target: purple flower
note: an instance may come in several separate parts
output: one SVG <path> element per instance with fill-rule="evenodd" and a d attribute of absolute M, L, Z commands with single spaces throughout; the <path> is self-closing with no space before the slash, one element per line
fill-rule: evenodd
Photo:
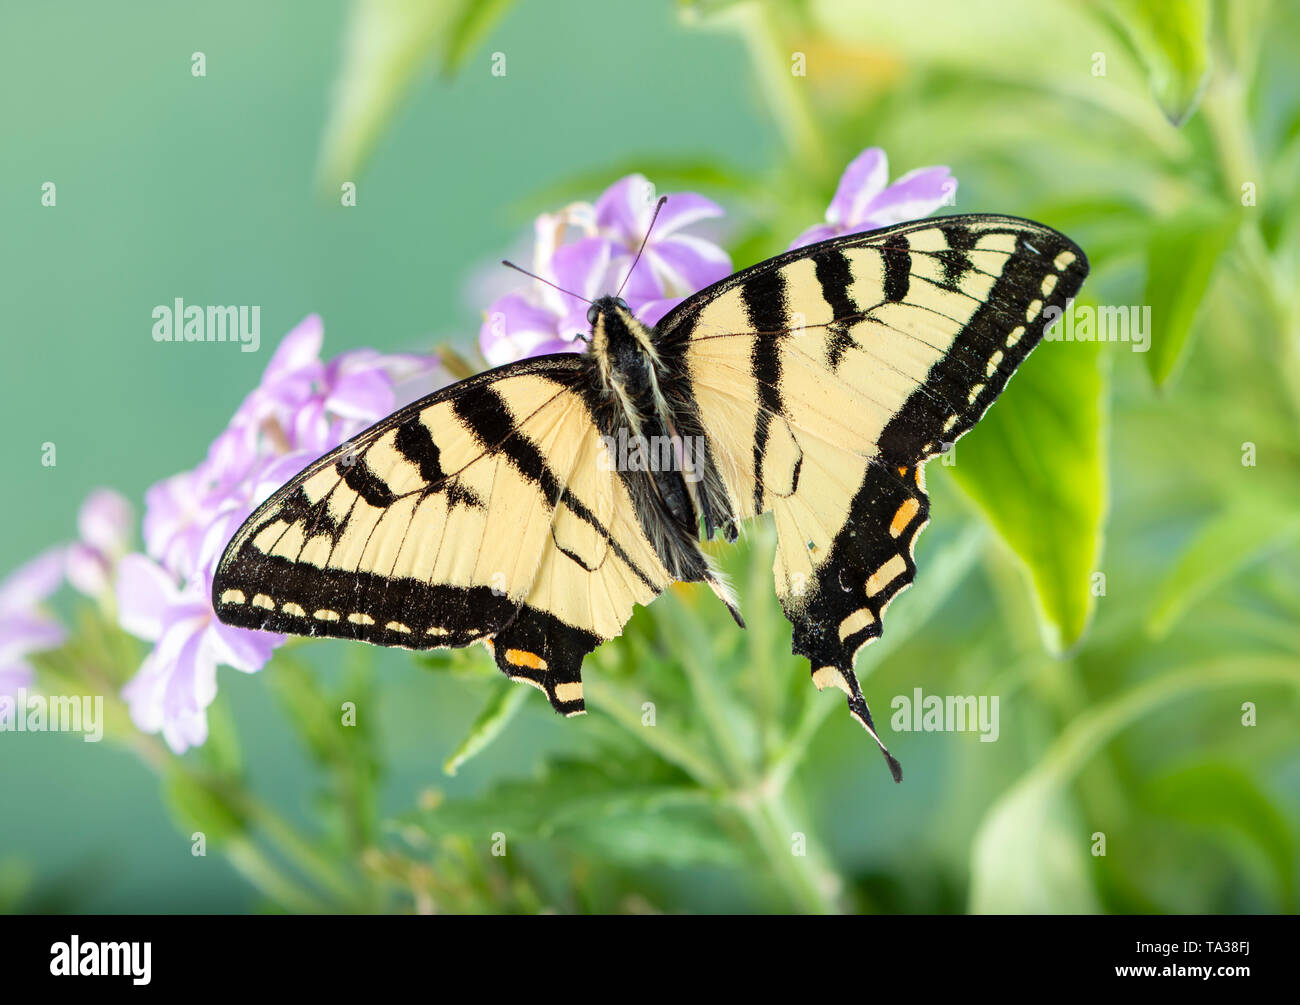
<path fill-rule="evenodd" d="M 160 732 L 176 753 L 207 739 L 206 709 L 216 695 L 216 667 L 222 663 L 246 672 L 260 670 L 284 636 L 228 627 L 216 620 L 209 598 L 215 567 L 229 539 L 259 504 L 300 469 L 400 406 L 437 387 L 442 373 L 433 357 L 382 354 L 366 348 L 345 353 L 326 363 L 320 358 L 324 331 L 318 316 L 311 315 L 285 336 L 271 358 L 259 384 L 245 399 L 197 468 L 168 478 L 147 490 L 143 532 L 147 555 L 127 555 L 119 565 L 116 593 L 120 621 L 127 630 L 155 646 L 123 693 L 137 726 L 147 732 Z"/>
<path fill-rule="evenodd" d="M 260 670 L 284 636 L 231 628 L 215 619 L 205 580 L 194 581 L 179 590 L 172 576 L 144 555 L 126 555 L 120 564 L 117 588 L 119 617 L 124 628 L 139 637 L 156 644 L 139 671 L 123 690 L 133 720 L 144 733 L 160 732 L 173 751 L 179 754 L 191 746 L 200 745 L 207 739 L 206 710 L 217 694 L 216 665 L 226 664 L 248 673 Z"/>
<path fill-rule="evenodd" d="M 656 323 L 680 299 L 730 274 L 731 260 L 722 247 L 685 229 L 723 214 L 721 207 L 696 193 L 670 195 L 651 232 L 640 261 L 629 275 L 636 254 L 649 227 L 656 203 L 653 187 L 642 175 L 629 175 L 614 184 L 593 204 L 577 203 L 536 219 L 532 272 L 585 299 L 621 292 L 632 311 L 648 324 Z M 498 299 L 486 310 L 479 343 L 488 362 L 494 365 L 541 354 L 574 350 L 576 337 L 588 331 L 585 302 L 542 283 L 535 283 Z"/>
<path fill-rule="evenodd" d="M 865 150 L 849 164 L 841 178 L 836 193 L 826 212 L 826 222 L 805 230 L 789 247 L 793 249 L 843 235 L 871 230 L 927 216 L 943 205 L 952 204 L 957 184 L 946 166 L 938 166 L 915 169 L 888 185 L 888 160 L 883 149 L 872 147 Z"/>
<path fill-rule="evenodd" d="M 0 695 L 13 694 L 33 683 L 33 669 L 25 657 L 31 654 L 56 648 L 64 641 L 66 634 L 62 626 L 44 610 L 44 602 L 56 591 L 63 581 L 67 548 L 60 546 L 46 551 L 11 573 L 0 585 Z"/>
<path fill-rule="evenodd" d="M 724 210 L 714 202 L 694 193 L 681 193 L 670 196 L 650 228 L 657 201 L 653 187 L 645 177 L 638 174 L 625 177 L 605 191 L 595 205 L 597 228 L 628 254 L 627 265 L 649 231 L 649 237 L 636 273 L 648 268 L 655 282 L 643 288 L 663 290 L 661 297 L 671 306 L 681 299 L 729 275 L 732 271 L 730 256 L 714 242 L 685 232 L 687 228 L 707 219 L 723 217 Z M 639 314 L 648 324 L 656 322 L 668 308 L 653 316 L 646 316 L 644 307 Z"/>
<path fill-rule="evenodd" d="M 396 409 L 445 382 L 435 358 L 411 355 L 386 355 L 366 348 L 347 352 L 326 363 L 319 358 L 324 336 L 320 317 L 312 314 L 286 335 L 274 353 L 257 388 L 248 395 L 198 467 L 161 481 L 147 491 L 143 531 L 147 553 L 180 578 L 197 576 L 201 566 L 199 545 L 214 514 L 232 505 L 245 505 L 252 501 L 250 487 L 260 480 L 266 462 L 280 457 L 302 455 L 302 467 Z"/>
<path fill-rule="evenodd" d="M 93 598 L 101 598 L 111 593 L 111 583 L 116 564 L 127 553 L 133 519 L 132 508 L 127 500 L 114 490 L 103 488 L 92 492 L 83 503 L 78 514 L 79 540 L 68 547 L 66 572 L 69 583 L 81 592 Z"/>

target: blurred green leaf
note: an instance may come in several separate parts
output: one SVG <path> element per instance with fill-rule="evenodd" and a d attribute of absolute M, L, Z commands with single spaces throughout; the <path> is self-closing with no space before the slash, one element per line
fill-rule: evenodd
<path fill-rule="evenodd" d="M 584 849 L 598 844 L 602 855 L 626 862 L 735 862 L 743 854 L 718 826 L 716 802 L 701 790 L 686 783 L 676 772 L 665 773 L 652 762 L 562 760 L 548 763 L 538 777 L 500 782 L 476 798 L 448 800 L 404 819 L 433 835 L 466 834 L 486 842 L 498 831 L 509 841 L 560 841 Z"/>
<path fill-rule="evenodd" d="M 1147 275 L 1143 303 L 1151 309 L 1151 343 L 1145 360 L 1149 373 L 1158 387 L 1167 383 L 1183 357 L 1202 303 L 1208 291 L 1213 274 L 1235 234 L 1240 216 L 1227 208 L 1199 207 L 1152 228 L 1146 247 Z"/>
<path fill-rule="evenodd" d="M 164 798 L 179 827 L 187 838 L 193 831 L 202 832 L 209 843 L 217 844 L 228 841 L 242 833 L 246 827 L 246 820 L 235 803 L 216 781 L 192 774 L 177 762 L 169 768 L 163 783 Z"/>
<path fill-rule="evenodd" d="M 463 0 L 457 5 L 454 1 L 442 0 L 444 6 L 461 8 L 447 32 L 442 54 L 442 66 L 444 75 L 451 75 L 458 71 L 473 52 L 514 4 L 516 0 Z"/>
<path fill-rule="evenodd" d="M 454 776 L 462 765 L 484 749 L 501 734 L 528 696 L 529 688 L 504 678 L 496 686 L 491 697 L 472 725 L 467 735 L 444 762 L 443 769 L 447 775 Z"/>
<path fill-rule="evenodd" d="M 509 8 L 513 0 L 354 0 L 345 34 L 346 46 L 319 158 L 318 175 L 323 185 L 332 187 L 355 178 L 403 96 L 408 91 L 421 67 L 435 59 L 444 73 L 454 73 Z"/>
<path fill-rule="evenodd" d="M 1241 495 L 1203 525 L 1159 586 L 1147 620 L 1147 630 L 1153 637 L 1162 638 L 1191 606 L 1267 551 L 1294 540 L 1300 531 L 1300 514 L 1291 507 L 1272 502 L 1266 497 Z"/>
<path fill-rule="evenodd" d="M 576 837 L 581 842 L 585 853 L 597 854 L 627 866 L 671 865 L 706 865 L 738 866 L 745 861 L 745 850 L 732 835 L 719 826 L 717 819 L 708 813 L 697 810 L 647 806 L 631 808 L 585 821 Z"/>
<path fill-rule="evenodd" d="M 33 869 L 30 863 L 10 856 L 0 859 L 0 914 L 9 915 L 17 913 L 19 905 L 24 899 L 34 880 Z"/>
<path fill-rule="evenodd" d="M 1300 687 L 1300 666 L 1290 657 L 1248 655 L 1219 659 L 1175 671 L 1132 688 L 1076 717 L 1030 770 L 987 811 L 973 840 L 970 905 L 973 912 L 1029 912 L 1079 910 L 1094 897 L 1079 887 L 1089 848 L 1090 830 L 1073 822 L 1063 793 L 1091 758 L 1121 731 L 1163 705 L 1207 689 L 1259 683 Z M 1040 890 L 1045 883 L 1049 889 L 1045 897 Z"/>
<path fill-rule="evenodd" d="M 1209 70 L 1211 9 L 1210 0 L 1102 0 L 1101 6 L 1107 11 L 1121 35 L 1133 49 L 1146 70 L 1151 88 L 1166 117 L 1175 125 L 1181 125 L 1195 109 L 1205 85 Z"/>
<path fill-rule="evenodd" d="M 1081 639 L 1095 602 L 1090 580 L 1099 560 L 1107 501 L 1105 446 L 1108 378 L 1097 342 L 1045 343 L 1034 352 L 977 428 L 957 444 L 953 472 L 956 480 L 1028 569 L 1038 601 L 1047 646 L 1058 653 L 1067 649 Z"/>
<path fill-rule="evenodd" d="M 234 719 L 229 707 L 229 700 L 220 694 L 208 709 L 209 736 L 207 741 L 200 749 L 200 755 L 206 767 L 216 775 L 237 778 L 242 768 L 238 734 Z"/>
<path fill-rule="evenodd" d="M 1179 820 L 1195 827 L 1207 829 L 1229 838 L 1232 848 L 1240 850 L 1242 838 L 1247 848 L 1263 861 L 1272 879 L 1261 884 L 1264 895 L 1277 897 L 1279 910 L 1293 911 L 1295 880 L 1295 842 L 1285 816 L 1249 775 L 1234 764 L 1222 762 L 1207 762 L 1179 768 L 1149 782 L 1144 790 L 1143 805 L 1150 812 Z"/>
<path fill-rule="evenodd" d="M 1089 835 L 1069 797 L 1046 778 L 1036 777 L 1000 800 L 982 823 L 972 854 L 972 885 L 969 908 L 972 913 L 1068 913 L 1073 914 L 1096 913 L 1101 909 L 1089 877 Z"/>

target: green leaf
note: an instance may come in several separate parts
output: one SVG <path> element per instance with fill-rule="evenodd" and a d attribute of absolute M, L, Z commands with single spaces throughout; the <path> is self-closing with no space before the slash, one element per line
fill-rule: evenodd
<path fill-rule="evenodd" d="M 318 176 L 328 188 L 354 179 L 382 131 L 423 66 L 436 58 L 444 74 L 456 71 L 511 5 L 509 0 L 354 0 L 345 32 L 345 51 L 319 159 Z"/>
<path fill-rule="evenodd" d="M 447 775 L 454 776 L 461 765 L 482 751 L 501 734 L 528 696 L 529 689 L 512 681 L 502 680 L 496 687 L 493 694 L 472 725 L 467 735 L 444 762 L 443 769 Z"/>
<path fill-rule="evenodd" d="M 1047 779 L 1039 778 L 1018 786 L 998 802 L 982 823 L 973 848 L 970 912 L 985 914 L 1020 913 L 1097 913 L 1102 909 L 1090 881 L 1088 853 L 1088 831 L 1070 797 Z"/>
<path fill-rule="evenodd" d="M 1265 895 L 1278 897 L 1280 910 L 1291 911 L 1294 898 L 1295 868 L 1295 843 L 1286 819 L 1271 799 L 1258 788 L 1250 776 L 1231 763 L 1208 762 L 1180 768 L 1148 783 L 1142 803 L 1147 810 L 1217 834 L 1228 839 L 1231 849 L 1245 854 L 1247 866 L 1256 868 L 1262 863 L 1266 872 L 1271 873 L 1260 885 Z"/>
<path fill-rule="evenodd" d="M 33 885 L 33 872 L 29 863 L 14 857 L 7 856 L 0 860 L 0 913 L 7 915 L 16 914 L 27 893 Z"/>
<path fill-rule="evenodd" d="M 1085 911 L 1095 896 L 1081 886 L 1088 851 L 1089 829 L 1075 822 L 1064 790 L 1102 747 L 1135 721 L 1169 703 L 1212 688 L 1236 688 L 1257 683 L 1300 687 L 1300 667 L 1292 657 L 1252 655 L 1221 659 L 1178 670 L 1132 688 L 1076 717 L 1030 770 L 993 805 L 983 819 L 973 841 L 970 907 L 973 912 Z"/>
<path fill-rule="evenodd" d="M 1104 5 L 1116 29 L 1133 50 L 1145 69 L 1153 92 L 1166 117 L 1176 126 L 1181 125 L 1196 108 L 1208 77 L 1210 56 L 1210 0 L 1109 0 Z"/>
<path fill-rule="evenodd" d="M 1243 496 L 1203 525 L 1158 588 L 1147 621 L 1147 630 L 1154 637 L 1163 637 L 1190 607 L 1266 552 L 1291 542 L 1300 534 L 1300 513 L 1262 498 Z"/>
<path fill-rule="evenodd" d="M 1144 303 L 1151 311 L 1151 342 L 1144 361 L 1156 386 L 1166 385 L 1183 357 L 1200 308 L 1208 290 L 1216 266 L 1234 237 L 1241 216 L 1227 209 L 1199 208 L 1153 227 L 1146 248 L 1147 272 Z"/>
<path fill-rule="evenodd" d="M 458 71 L 467 59 L 507 12 L 516 0 L 467 0 L 461 4 L 460 11 L 447 34 L 442 60 L 444 74 L 451 75 Z"/>
<path fill-rule="evenodd" d="M 1035 351 L 976 429 L 956 445 L 952 470 L 956 480 L 1027 569 L 1033 584 L 1046 643 L 1055 653 L 1065 651 L 1082 637 L 1095 601 L 1090 582 L 1100 554 L 1107 497 L 1105 450 L 1105 405 L 1109 380 L 1097 342 L 1061 342 L 1044 344 Z"/>
<path fill-rule="evenodd" d="M 511 842 L 560 841 L 569 846 L 586 849 L 599 848 L 599 856 L 629 864 L 740 861 L 746 853 L 722 829 L 715 797 L 685 782 L 678 772 L 666 772 L 652 763 L 594 762 L 568 759 L 550 762 L 538 777 L 500 782 L 479 796 L 435 803 L 434 808 L 409 815 L 398 823 L 414 823 L 433 836 L 460 835 L 484 838 L 499 831 Z"/>
<path fill-rule="evenodd" d="M 583 824 L 580 831 L 583 851 L 627 866 L 712 864 L 736 866 L 744 861 L 745 854 L 733 835 L 721 828 L 713 816 L 698 811 L 671 809 L 628 811 L 597 817 Z"/>
<path fill-rule="evenodd" d="M 219 783 L 194 775 L 178 765 L 170 768 L 163 782 L 164 799 L 178 826 L 187 836 L 194 831 L 203 832 L 208 842 L 216 844 L 237 837 L 246 829 L 246 820 L 232 798 L 224 792 Z"/>

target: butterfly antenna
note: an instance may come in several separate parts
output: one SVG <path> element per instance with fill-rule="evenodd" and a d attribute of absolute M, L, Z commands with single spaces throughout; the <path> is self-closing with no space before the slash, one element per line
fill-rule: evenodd
<path fill-rule="evenodd" d="M 591 304 L 591 300 L 564 288 L 517 265 L 507 260 L 502 260 L 501 264 L 549 286 L 564 294 L 574 297 L 586 303 Z"/>
<path fill-rule="evenodd" d="M 667 196 L 661 196 L 657 203 L 651 220 L 636 256 L 616 295 L 620 297 L 641 257 L 657 217 L 667 200 Z"/>

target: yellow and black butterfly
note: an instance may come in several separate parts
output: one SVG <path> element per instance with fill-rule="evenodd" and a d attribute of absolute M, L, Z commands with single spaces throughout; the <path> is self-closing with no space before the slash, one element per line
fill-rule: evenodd
<path fill-rule="evenodd" d="M 928 518 L 923 466 L 974 426 L 1043 335 L 1047 307 L 1061 308 L 1077 293 L 1089 269 L 1083 251 L 1063 235 L 1038 223 L 998 215 L 955 215 L 851 235 L 797 249 L 744 270 L 686 299 L 652 328 L 644 325 L 613 295 L 592 302 L 588 351 L 526 359 L 462 380 L 400 410 L 302 471 L 259 507 L 229 543 L 216 572 L 212 599 L 218 616 L 229 625 L 419 649 L 486 643 L 504 674 L 539 687 L 565 716 L 584 712 L 581 665 L 586 654 L 621 632 L 637 604 L 647 604 L 674 581 L 708 583 L 742 625 L 732 594 L 700 546 L 701 536 L 736 539 L 738 523 L 772 510 L 778 531 L 775 589 L 793 629 L 793 652 L 809 658 L 814 685 L 841 687 L 854 717 L 880 742 L 853 669 L 857 650 L 880 635 L 886 605 L 914 578 L 913 544 Z M 619 441 L 662 452 L 671 463 L 611 463 L 611 446 Z M 902 770 L 881 744 L 896 781 Z"/>

